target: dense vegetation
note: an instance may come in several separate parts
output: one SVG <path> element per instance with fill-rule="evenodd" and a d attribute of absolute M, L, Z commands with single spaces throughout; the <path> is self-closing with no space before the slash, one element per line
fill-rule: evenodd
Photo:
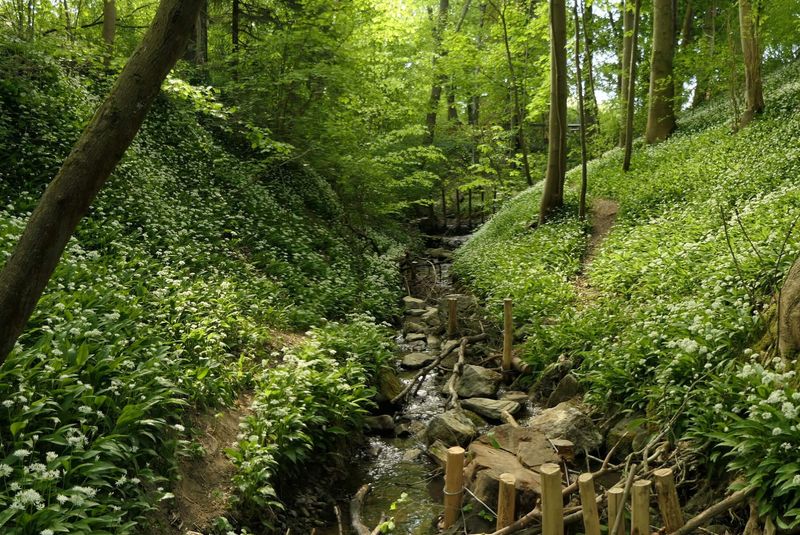
<path fill-rule="evenodd" d="M 796 62 L 768 78 L 769 94 L 766 117 L 745 130 L 733 135 L 723 101 L 680 117 L 680 132 L 664 144 L 639 150 L 628 173 L 620 172 L 621 150 L 615 149 L 590 164 L 590 197 L 619 200 L 621 211 L 618 221 L 588 268 L 589 285 L 600 293 L 587 297 L 574 283 L 588 239 L 581 223 L 568 215 L 532 230 L 541 193 L 537 187 L 524 192 L 507 204 L 461 251 L 455 267 L 458 273 L 499 311 L 502 297 L 514 297 L 516 313 L 528 336 L 522 356 L 541 370 L 564 354 L 581 365 L 577 369 L 591 403 L 611 413 L 623 410 L 643 416 L 656 428 L 666 427 L 676 440 L 692 437 L 698 448 L 717 462 L 714 470 L 744 472 L 748 482 L 758 484 L 761 512 L 793 525 L 798 521 L 797 497 L 800 436 L 796 423 L 798 397 L 794 367 L 759 343 L 774 315 L 773 297 L 800 252 L 800 234 L 797 228 L 800 189 L 795 178 L 800 170 L 800 154 L 794 144 L 774 143 L 773 139 L 795 139 L 800 136 L 798 66 Z M 577 168 L 568 175 L 573 185 L 580 174 Z"/>
<path fill-rule="evenodd" d="M 693 450 L 691 469 L 701 482 L 757 486 L 758 521 L 800 526 L 800 402 L 794 354 L 778 356 L 775 327 L 780 289 L 799 254 L 800 94 L 797 29 L 800 1 L 717 0 L 485 0 L 226 0 L 94 1 L 0 0 L 0 531 L 15 535 L 142 532 L 156 508 L 169 509 L 180 456 L 199 455 L 191 416 L 249 401 L 234 448 L 233 509 L 212 528 L 219 532 L 273 532 L 281 522 L 282 492 L 313 459 L 339 453 L 362 431 L 363 416 L 375 406 L 377 378 L 393 364 L 390 328 L 404 290 L 399 266 L 420 245 L 419 231 L 453 233 L 491 217 L 458 254 L 453 271 L 499 320 L 502 300 L 512 296 L 531 381 L 561 358 L 570 361 L 594 409 L 607 416 L 632 413 L 647 429 Z M 600 248 L 588 251 L 594 218 L 583 216 L 586 177 L 589 199 L 619 202 L 619 218 Z"/>

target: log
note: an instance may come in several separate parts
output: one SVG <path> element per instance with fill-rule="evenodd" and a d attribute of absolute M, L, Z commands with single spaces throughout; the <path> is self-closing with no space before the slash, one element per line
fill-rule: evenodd
<path fill-rule="evenodd" d="M 624 490 L 618 486 L 607 490 L 608 504 L 608 520 L 609 524 L 608 529 L 609 534 L 620 535 L 625 535 L 624 508 L 623 494 Z M 613 526 L 615 523 L 620 510 L 623 510 L 623 516 L 621 521 L 617 525 L 616 531 L 612 531 Z"/>
<path fill-rule="evenodd" d="M 497 516 L 496 529 L 499 530 L 509 525 L 514 521 L 515 513 L 516 491 L 515 485 L 517 480 L 513 474 L 505 473 L 500 475 L 499 483 Z"/>
<path fill-rule="evenodd" d="M 447 386 L 450 396 L 446 404 L 446 408 L 453 408 L 459 406 L 458 395 L 456 385 L 463 372 L 465 361 L 466 339 L 463 337 L 459 349 L 459 356 L 458 360 L 454 366 L 453 371 Z"/>
<path fill-rule="evenodd" d="M 600 527 L 599 514 L 596 499 L 596 495 L 593 476 L 590 474 L 582 474 L 578 477 L 578 481 L 585 531 L 585 535 L 600 535 L 601 532 Z"/>
<path fill-rule="evenodd" d="M 501 419 L 506 423 L 513 427 L 518 428 L 521 427 L 514 417 L 506 410 L 502 410 L 500 414 L 501 414 Z"/>
<path fill-rule="evenodd" d="M 548 535 L 564 535 L 563 497 L 561 485 L 562 474 L 561 469 L 558 465 L 552 463 L 548 463 L 541 466 L 539 470 L 541 475 L 542 493 L 541 504 L 542 502 L 542 531 Z"/>
<path fill-rule="evenodd" d="M 361 512 L 366 495 L 370 490 L 370 485 L 368 484 L 361 486 L 350 502 L 351 525 L 356 533 L 358 535 L 371 535 L 371 530 L 364 525 L 361 519 Z"/>
<path fill-rule="evenodd" d="M 458 306 L 458 302 L 457 298 L 451 298 L 453 297 L 447 299 L 448 307 L 448 318 L 447 335 L 451 338 L 455 336 L 458 330 L 458 319 L 457 314 Z"/>
<path fill-rule="evenodd" d="M 503 346 L 502 368 L 503 372 L 509 372 L 512 368 L 512 357 L 513 335 L 513 328 L 512 299 L 504 299 L 504 313 Z"/>
<path fill-rule="evenodd" d="M 650 535 L 650 509 L 649 511 L 651 481 L 647 480 L 640 480 L 633 483 L 632 488 L 631 523 L 631 535 Z"/>
<path fill-rule="evenodd" d="M 653 474 L 657 493 L 659 508 L 664 526 L 668 532 L 672 532 L 680 528 L 684 525 L 684 520 L 675 485 L 673 471 L 671 468 L 664 468 L 655 471 Z"/>
<path fill-rule="evenodd" d="M 742 503 L 756 490 L 754 486 L 734 492 L 719 503 L 713 505 L 688 521 L 679 529 L 669 535 L 687 535 L 710 521 L 721 514 L 726 512 Z"/>
<path fill-rule="evenodd" d="M 463 478 L 465 450 L 457 446 L 448 449 L 445 476 L 444 499 L 444 517 L 443 528 L 446 529 L 452 526 L 456 521 L 460 512 L 463 494 Z"/>

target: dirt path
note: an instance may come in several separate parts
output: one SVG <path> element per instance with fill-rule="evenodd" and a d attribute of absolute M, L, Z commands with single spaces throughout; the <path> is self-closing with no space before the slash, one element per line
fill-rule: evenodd
<path fill-rule="evenodd" d="M 577 291 L 579 303 L 586 304 L 598 296 L 598 291 L 590 286 L 588 275 L 589 269 L 601 245 L 615 223 L 619 209 L 619 203 L 609 199 L 595 199 L 590 208 L 590 220 L 592 227 L 592 233 L 587 246 L 587 251 L 582 263 L 581 271 L 575 281 L 575 287 Z"/>

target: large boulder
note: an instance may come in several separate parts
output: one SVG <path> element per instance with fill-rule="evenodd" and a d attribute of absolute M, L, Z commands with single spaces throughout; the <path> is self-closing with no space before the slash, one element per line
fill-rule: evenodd
<path fill-rule="evenodd" d="M 482 367 L 474 365 L 465 365 L 456 389 L 459 397 L 464 398 L 481 397 L 485 398 L 494 397 L 497 392 L 502 379 L 502 375 L 492 370 Z"/>
<path fill-rule="evenodd" d="M 449 447 L 458 445 L 465 446 L 477 436 L 477 428 L 473 422 L 460 411 L 455 410 L 451 410 L 438 415 L 431 419 L 426 430 L 425 435 L 426 443 L 431 444 L 437 441 L 441 441 L 445 446 Z"/>
<path fill-rule="evenodd" d="M 569 372 L 558 384 L 555 390 L 550 395 L 547 402 L 547 407 L 554 407 L 561 403 L 569 400 L 577 396 L 581 393 L 581 387 L 577 379 Z"/>
<path fill-rule="evenodd" d="M 422 368 L 431 363 L 437 358 L 437 357 L 429 353 L 414 352 L 416 353 L 411 353 L 404 356 L 401 361 L 401 366 L 404 368 L 413 370 Z"/>
<path fill-rule="evenodd" d="M 393 369 L 384 367 L 378 371 L 377 383 L 378 383 L 376 398 L 377 403 L 386 403 L 393 399 L 401 393 L 404 388 L 404 385 Z"/>
<path fill-rule="evenodd" d="M 364 419 L 364 425 L 369 432 L 380 434 L 394 434 L 395 426 L 392 416 L 384 414 L 383 415 L 371 416 L 366 416 Z"/>
<path fill-rule="evenodd" d="M 571 370 L 573 366 L 572 360 L 567 359 L 559 359 L 557 362 L 547 365 L 528 392 L 530 397 L 534 402 L 545 402 L 561 381 Z"/>
<path fill-rule="evenodd" d="M 543 464 L 550 462 L 559 462 L 559 458 L 544 435 L 539 430 L 502 425 L 497 427 L 470 444 L 469 451 L 471 462 L 466 466 L 465 475 L 470 490 L 482 501 L 488 504 L 496 504 L 500 477 L 504 472 L 515 475 L 516 483 L 518 509 L 527 511 L 533 508 L 541 492 L 541 484 L 538 468 Z"/>
<path fill-rule="evenodd" d="M 577 400 L 573 399 L 559 404 L 552 408 L 546 409 L 529 421 L 527 425 L 542 432 L 551 439 L 566 439 L 574 444 L 576 452 L 595 451 L 602 443 L 603 437 L 589 415 L 586 407 Z"/>
<path fill-rule="evenodd" d="M 403 297 L 403 303 L 405 311 L 414 310 L 423 310 L 426 308 L 426 304 L 424 300 L 416 298 L 409 296 Z"/>
<path fill-rule="evenodd" d="M 502 420 L 502 412 L 505 411 L 512 415 L 520 411 L 521 405 L 515 401 L 505 400 L 498 400 L 487 398 L 481 398 L 477 397 L 465 399 L 461 403 L 463 408 L 474 412 L 486 418 L 493 420 Z"/>

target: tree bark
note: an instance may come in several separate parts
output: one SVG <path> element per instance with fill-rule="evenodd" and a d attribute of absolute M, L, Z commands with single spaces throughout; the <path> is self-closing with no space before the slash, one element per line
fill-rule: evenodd
<path fill-rule="evenodd" d="M 198 65 L 205 65 L 208 60 L 208 0 L 204 0 L 201 5 L 201 8 L 198 14 L 195 29 L 196 34 L 195 41 L 195 55 L 194 62 Z"/>
<path fill-rule="evenodd" d="M 160 85 L 184 50 L 202 0 L 163 0 L 149 30 L 121 73 L 110 93 L 93 117 L 57 174 L 45 191 L 29 220 L 17 245 L 0 273 L 0 364 L 4 361 L 16 342 L 58 263 L 65 247 L 74 231 L 137 133 L 151 104 L 160 91 Z"/>
<path fill-rule="evenodd" d="M 105 0 L 104 2 L 102 36 L 109 52 L 113 51 L 113 47 L 115 38 L 116 26 L 116 4 L 115 0 Z"/>
<path fill-rule="evenodd" d="M 793 359 L 800 351 L 800 261 L 797 261 L 790 270 L 779 294 L 777 321 L 777 331 L 780 353 L 784 358 Z"/>
<path fill-rule="evenodd" d="M 442 47 L 443 35 L 447 19 L 449 8 L 449 0 L 440 0 L 438 16 L 434 26 L 434 53 L 432 61 L 433 67 L 433 79 L 426 118 L 426 134 L 423 140 L 424 144 L 429 145 L 433 143 L 437 119 L 439 104 L 441 100 L 442 91 L 442 87 L 447 78 L 444 75 L 438 72 L 438 58 L 444 54 Z"/>
<path fill-rule="evenodd" d="M 741 39 L 745 70 L 746 100 L 746 107 L 741 119 L 740 126 L 745 126 L 757 115 L 762 113 L 764 109 L 763 88 L 761 74 L 761 53 L 759 41 L 759 14 L 753 11 L 751 0 L 739 0 L 739 11 Z"/>
<path fill-rule="evenodd" d="M 240 0 L 232 0 L 232 7 L 231 32 L 231 37 L 233 52 L 236 53 L 239 51 L 240 41 Z"/>
<path fill-rule="evenodd" d="M 674 55 L 675 32 L 674 23 L 675 19 L 672 0 L 653 0 L 653 40 L 651 60 L 648 119 L 645 136 L 647 143 L 652 144 L 665 140 L 675 130 L 674 91 L 673 61 Z"/>
<path fill-rule="evenodd" d="M 621 119 L 620 130 L 619 146 L 624 147 L 626 143 L 626 116 L 628 108 L 628 90 L 630 85 L 628 80 L 630 68 L 633 42 L 634 10 L 632 0 L 625 0 L 623 11 L 623 42 L 622 65 L 622 73 L 621 82 L 622 86 L 621 95 L 621 111 L 620 115 Z"/>
<path fill-rule="evenodd" d="M 630 168 L 632 153 L 634 113 L 635 94 L 636 64 L 641 5 L 641 0 L 635 0 L 634 16 L 632 37 L 630 63 L 628 69 L 628 86 L 626 91 L 629 97 L 626 104 L 625 145 L 625 149 L 623 163 L 623 170 L 627 172 Z"/>
<path fill-rule="evenodd" d="M 581 166 L 581 183 L 579 207 L 579 218 L 585 219 L 586 215 L 586 197 L 588 181 L 587 172 L 586 117 L 582 84 L 581 67 L 580 40 L 580 20 L 578 14 L 578 0 L 573 0 L 573 12 L 575 28 L 575 57 L 578 103 L 580 119 Z M 587 31 L 585 24 L 583 31 Z M 584 21 L 586 20 L 584 12 Z"/>
<path fill-rule="evenodd" d="M 707 48 L 707 52 L 704 64 L 701 64 L 697 75 L 697 81 L 691 107 L 695 107 L 710 98 L 710 89 L 711 69 L 709 65 L 713 64 L 715 52 L 716 24 L 716 1 L 712 0 L 706 11 L 704 18 L 704 32 Z"/>
<path fill-rule="evenodd" d="M 586 124 L 594 131 L 599 119 L 599 108 L 596 97 L 593 63 L 594 38 L 593 23 L 592 0 L 584 1 L 582 17 L 583 21 L 583 29 L 584 49 L 582 73 L 584 100 L 584 111 L 586 118 Z M 587 128 L 587 132 L 591 131 Z"/>
<path fill-rule="evenodd" d="M 563 186 L 566 170 L 566 138 L 567 120 L 566 115 L 567 91 L 566 54 L 566 8 L 564 0 L 550 0 L 551 73 L 548 155 L 547 170 L 540 208 L 539 219 L 540 224 L 545 222 L 552 215 L 554 211 L 563 206 Z"/>

